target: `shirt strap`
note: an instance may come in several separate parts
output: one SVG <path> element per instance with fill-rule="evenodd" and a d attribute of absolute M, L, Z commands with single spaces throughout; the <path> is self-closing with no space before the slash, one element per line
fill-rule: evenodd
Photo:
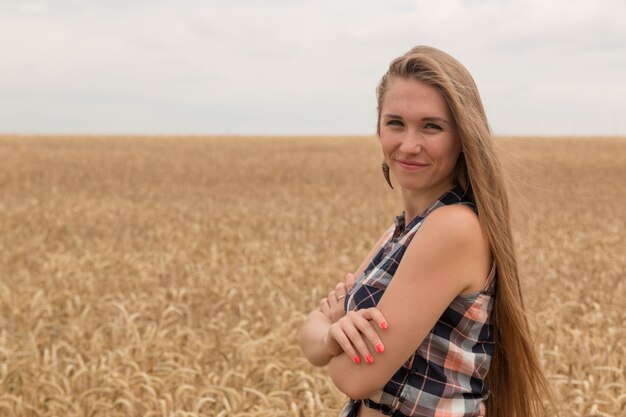
<path fill-rule="evenodd" d="M 496 274 L 496 264 L 495 259 L 492 263 L 492 266 L 489 274 L 482 288 L 481 287 L 481 292 L 491 294 L 493 293 L 493 289 L 492 287 Z"/>

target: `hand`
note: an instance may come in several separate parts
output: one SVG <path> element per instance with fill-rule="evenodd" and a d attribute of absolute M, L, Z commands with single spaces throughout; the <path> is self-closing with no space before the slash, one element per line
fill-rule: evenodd
<path fill-rule="evenodd" d="M 343 351 L 351 357 L 355 363 L 359 364 L 363 357 L 368 364 L 374 363 L 374 358 L 366 342 L 375 347 L 376 351 L 380 354 L 385 350 L 378 333 L 375 328 L 376 325 L 385 331 L 388 327 L 387 323 L 381 312 L 376 307 L 371 308 L 358 310 L 348 312 L 340 319 L 330 326 L 327 334 L 324 339 L 324 343 L 328 350 L 333 355 L 337 355 Z"/>
<path fill-rule="evenodd" d="M 321 300 L 320 305 L 320 310 L 330 319 L 331 323 L 335 323 L 339 319 L 344 316 L 345 312 L 344 303 L 344 299 L 348 291 L 355 281 L 354 275 L 351 273 L 347 273 L 344 281 L 337 284 L 334 290 L 329 293 L 328 297 Z"/>
<path fill-rule="evenodd" d="M 349 290 L 354 284 L 356 279 L 352 273 L 348 272 L 346 275 L 344 282 L 347 290 Z"/>

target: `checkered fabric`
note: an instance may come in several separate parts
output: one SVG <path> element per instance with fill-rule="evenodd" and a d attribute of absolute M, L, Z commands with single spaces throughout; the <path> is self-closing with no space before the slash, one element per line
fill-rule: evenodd
<path fill-rule="evenodd" d="M 495 262 L 482 289 L 473 295 L 458 295 L 447 308 L 418 348 L 377 395 L 364 400 L 351 400 L 342 410 L 340 417 L 356 416 L 358 409 L 361 405 L 378 410 L 384 414 L 395 417 L 410 416 L 464 417 L 485 415 L 485 401 L 489 394 L 485 379 L 494 350 L 492 315 L 495 299 Z M 460 187 L 456 187 L 443 195 L 405 227 L 404 213 L 396 217 L 395 223 L 386 231 L 387 241 L 378 252 L 350 290 L 345 300 L 346 311 L 376 306 L 394 275 L 408 245 L 428 214 L 439 207 L 451 204 L 465 204 L 477 212 L 475 205 L 466 197 Z"/>

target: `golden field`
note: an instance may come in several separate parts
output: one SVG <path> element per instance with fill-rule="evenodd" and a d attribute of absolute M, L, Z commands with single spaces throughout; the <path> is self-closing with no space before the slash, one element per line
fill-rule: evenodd
<path fill-rule="evenodd" d="M 296 334 L 306 315 L 347 271 L 354 270 L 376 239 L 401 210 L 399 195 L 387 187 L 380 171 L 380 156 L 376 138 L 95 137 L 18 137 L 0 136 L 0 416 L 336 416 L 345 399 L 321 369 L 310 366 L 299 350 Z M 540 355 L 564 416 L 626 416 L 625 280 L 626 252 L 626 138 L 500 138 L 497 143 L 511 182 L 513 221 L 526 302 Z"/>

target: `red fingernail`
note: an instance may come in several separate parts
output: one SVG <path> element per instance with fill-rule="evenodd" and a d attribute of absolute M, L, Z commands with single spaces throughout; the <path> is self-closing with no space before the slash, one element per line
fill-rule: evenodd
<path fill-rule="evenodd" d="M 388 328 L 388 325 L 386 321 L 382 321 L 381 323 L 380 321 L 380 328 L 384 330 Z"/>
<path fill-rule="evenodd" d="M 356 364 L 360 364 L 361 362 L 361 360 L 358 355 L 355 355 L 353 358 L 353 359 Z"/>
<path fill-rule="evenodd" d="M 374 359 L 371 354 L 369 354 L 366 356 L 366 360 L 368 364 L 370 364 L 374 362 Z"/>
<path fill-rule="evenodd" d="M 383 347 L 382 343 L 380 343 L 376 345 L 376 350 L 380 353 L 382 353 L 384 350 L 384 345 Z"/>

